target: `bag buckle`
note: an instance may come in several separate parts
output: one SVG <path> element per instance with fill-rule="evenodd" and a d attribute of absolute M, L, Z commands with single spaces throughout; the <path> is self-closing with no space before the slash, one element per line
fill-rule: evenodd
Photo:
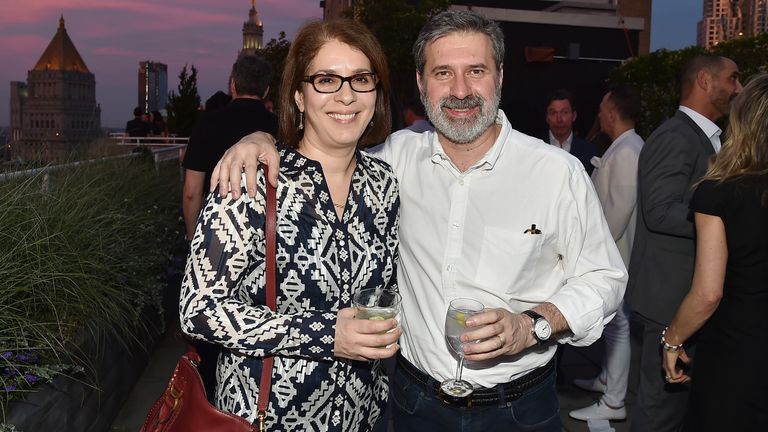
<path fill-rule="evenodd" d="M 261 432 L 265 432 L 266 430 L 265 424 L 266 418 L 266 411 L 261 409 L 258 413 L 258 424 L 259 422 L 258 431 Z"/>

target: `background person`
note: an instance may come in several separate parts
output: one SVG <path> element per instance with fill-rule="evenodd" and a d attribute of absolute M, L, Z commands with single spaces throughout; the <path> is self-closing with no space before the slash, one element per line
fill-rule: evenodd
<path fill-rule="evenodd" d="M 138 106 L 133 110 L 134 118 L 126 123 L 125 131 L 127 136 L 132 137 L 146 137 L 150 134 L 151 130 L 151 126 L 148 122 L 144 120 L 143 115 L 143 111 Z"/>
<path fill-rule="evenodd" d="M 581 161 L 588 174 L 592 174 L 593 166 L 591 163 L 591 158 L 600 155 L 599 147 L 575 135 L 573 129 L 573 124 L 576 120 L 577 116 L 573 95 L 570 91 L 563 89 L 557 89 L 548 95 L 546 113 L 546 122 L 548 126 L 548 135 L 545 141 L 570 153 Z"/>
<path fill-rule="evenodd" d="M 636 119 L 640 112 L 640 97 L 637 91 L 628 86 L 615 86 L 602 98 L 598 116 L 601 130 L 610 137 L 612 143 L 601 158 L 595 157 L 591 160 L 595 168 L 591 176 L 609 228 L 624 263 L 628 266 L 636 228 L 637 172 L 638 158 L 644 142 L 634 129 Z M 627 391 L 630 360 L 629 323 L 623 302 L 613 319 L 604 329 L 603 335 L 606 345 L 606 351 L 600 374 L 595 379 L 574 379 L 574 385 L 585 390 L 604 393 L 600 399 L 592 405 L 569 412 L 570 417 L 586 421 L 590 419 L 622 420 L 626 418 L 625 400 Z"/>
<path fill-rule="evenodd" d="M 280 153 L 278 196 L 277 312 L 264 307 L 264 176 L 259 176 L 259 192 L 254 199 L 245 194 L 231 199 L 214 193 L 207 203 L 193 239 L 181 295 L 182 329 L 189 335 L 223 346 L 217 368 L 216 405 L 254 423 L 263 355 L 275 355 L 266 430 L 371 431 L 385 409 L 389 389 L 380 360 L 395 355 L 400 332 L 394 319 L 375 321 L 357 319 L 351 303 L 354 293 L 365 288 L 395 287 L 399 199 L 397 182 L 389 166 L 359 151 L 358 147 L 383 140 L 391 127 L 389 100 L 389 76 L 384 53 L 373 35 L 361 24 L 349 19 L 309 23 L 299 30 L 286 57 L 280 104 L 280 131 L 285 144 Z"/>
<path fill-rule="evenodd" d="M 630 329 L 631 355 L 637 358 L 630 363 L 638 366 L 639 380 L 631 427 L 632 432 L 671 432 L 680 429 L 688 397 L 687 386 L 665 382 L 659 351 L 659 335 L 672 319 L 683 298 L 690 289 L 695 257 L 694 226 L 689 216 L 689 203 L 696 183 L 706 172 L 708 161 L 720 148 L 720 129 L 714 122 L 728 113 L 730 102 L 741 89 L 738 67 L 731 59 L 711 55 L 699 55 L 684 66 L 681 76 L 681 96 L 679 110 L 653 132 L 644 145 L 638 161 L 638 216 L 636 234 L 630 261 L 626 300 L 631 310 Z"/>
<path fill-rule="evenodd" d="M 695 212 L 696 240 L 696 261 L 692 284 L 665 334 L 664 367 L 669 383 L 689 382 L 690 375 L 679 367 L 678 361 L 692 363 L 682 345 L 701 328 L 693 365 L 693 380 L 684 431 L 726 431 L 768 430 L 768 376 L 761 369 L 736 372 L 732 367 L 741 367 L 746 359 L 755 359 L 759 362 L 768 357 L 768 255 L 768 112 L 768 76 L 763 74 L 754 78 L 736 98 L 730 111 L 728 137 L 722 149 L 699 184 L 691 201 L 691 209 Z"/>
<path fill-rule="evenodd" d="M 229 86 L 234 99 L 222 108 L 206 113 L 195 126 L 189 141 L 182 165 L 185 169 L 183 192 L 183 209 L 187 240 L 191 239 L 196 227 L 204 196 L 208 193 L 211 173 L 216 163 L 226 150 L 244 136 L 255 131 L 264 131 L 275 134 L 277 130 L 277 117 L 265 109 L 263 99 L 268 92 L 273 73 L 271 65 L 264 59 L 251 55 L 246 55 L 239 58 L 233 65 Z"/>

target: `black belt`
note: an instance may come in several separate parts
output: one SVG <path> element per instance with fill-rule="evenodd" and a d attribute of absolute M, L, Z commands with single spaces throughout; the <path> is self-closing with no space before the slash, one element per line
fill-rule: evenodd
<path fill-rule="evenodd" d="M 475 388 L 472 394 L 466 397 L 458 398 L 443 393 L 440 389 L 440 383 L 429 375 L 424 373 L 398 353 L 397 365 L 411 380 L 425 390 L 433 393 L 441 400 L 448 405 L 459 407 L 486 406 L 497 406 L 503 402 L 511 402 L 521 397 L 527 391 L 541 383 L 555 371 L 555 361 L 554 357 L 544 366 L 537 368 L 522 376 L 510 382 L 497 385 L 491 388 Z"/>

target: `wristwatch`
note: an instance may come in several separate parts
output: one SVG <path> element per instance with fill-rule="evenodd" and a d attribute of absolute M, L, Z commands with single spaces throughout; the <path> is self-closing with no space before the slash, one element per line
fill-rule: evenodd
<path fill-rule="evenodd" d="M 531 310 L 526 310 L 521 313 L 529 316 L 532 320 L 532 327 L 531 332 L 533 336 L 537 341 L 539 345 L 546 343 L 549 339 L 552 333 L 551 325 L 544 317 L 537 313 Z"/>

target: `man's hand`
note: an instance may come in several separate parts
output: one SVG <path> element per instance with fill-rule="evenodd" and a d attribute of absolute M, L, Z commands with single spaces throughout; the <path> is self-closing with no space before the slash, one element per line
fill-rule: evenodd
<path fill-rule="evenodd" d="M 234 198 L 239 198 L 241 174 L 244 170 L 246 177 L 246 189 L 249 196 L 254 198 L 257 188 L 256 174 L 260 162 L 274 168 L 269 170 L 268 182 L 276 188 L 279 168 L 279 156 L 275 146 L 275 138 L 270 134 L 258 131 L 244 137 L 236 144 L 227 150 L 212 172 L 210 191 L 214 191 L 218 183 L 220 195 L 225 196 L 231 191 Z"/>
<path fill-rule="evenodd" d="M 354 314 L 358 311 L 354 308 L 343 308 L 337 314 L 334 350 L 335 356 L 360 361 L 365 361 L 393 357 L 399 349 L 397 342 L 403 331 L 397 327 L 397 321 L 393 319 L 379 321 L 371 320 L 356 319 Z"/>
<path fill-rule="evenodd" d="M 486 309 L 481 313 L 466 319 L 467 328 L 471 328 L 461 338 L 464 348 L 465 356 L 467 360 L 477 361 L 491 359 L 499 356 L 516 354 L 537 343 L 531 332 L 532 323 L 530 317 L 519 314 L 514 314 L 504 308 Z M 481 340 L 477 343 L 470 343 L 476 340 Z"/>

